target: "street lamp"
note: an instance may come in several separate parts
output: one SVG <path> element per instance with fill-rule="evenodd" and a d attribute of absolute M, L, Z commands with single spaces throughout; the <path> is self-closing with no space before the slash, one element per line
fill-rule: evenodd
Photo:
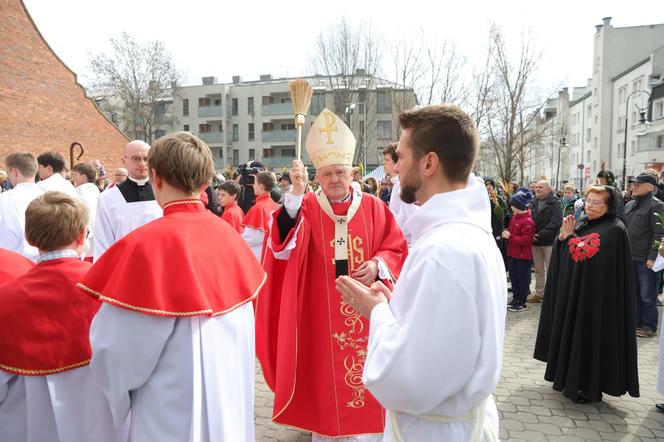
<path fill-rule="evenodd" d="M 628 108 L 629 99 L 636 93 L 644 93 L 650 98 L 650 93 L 644 90 L 633 90 L 628 96 L 626 100 L 625 119 L 625 123 L 623 151 L 623 170 L 622 174 L 623 184 L 623 191 L 627 191 L 627 142 L 628 120 L 629 106 Z M 642 128 L 646 125 L 645 111 L 646 107 L 641 108 L 637 103 L 633 103 L 635 107 L 639 110 L 640 115 L 639 122 Z"/>
<path fill-rule="evenodd" d="M 556 189 L 560 190 L 559 189 L 559 183 L 560 185 L 559 178 L 560 167 L 561 157 L 561 152 L 563 147 L 567 147 L 568 145 L 566 141 L 566 137 L 564 135 L 560 140 L 560 144 L 558 152 L 557 166 L 556 179 Z"/>

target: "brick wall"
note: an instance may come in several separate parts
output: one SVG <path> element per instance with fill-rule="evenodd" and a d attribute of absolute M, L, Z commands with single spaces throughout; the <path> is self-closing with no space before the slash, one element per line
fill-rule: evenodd
<path fill-rule="evenodd" d="M 0 0 L 0 81 L 0 168 L 4 168 L 3 159 L 9 154 L 18 150 L 26 150 L 36 156 L 45 151 L 59 151 L 66 159 L 69 166 L 69 146 L 76 140 L 84 146 L 86 154 L 79 160 L 88 162 L 98 158 L 105 166 L 109 175 L 113 168 L 121 166 L 122 151 L 127 141 L 126 137 L 101 113 L 76 80 L 76 76 L 55 54 L 41 35 L 21 0 Z"/>

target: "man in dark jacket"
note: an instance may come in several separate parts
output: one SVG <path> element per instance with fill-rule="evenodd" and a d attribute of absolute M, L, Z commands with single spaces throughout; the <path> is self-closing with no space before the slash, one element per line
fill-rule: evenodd
<path fill-rule="evenodd" d="M 632 257 L 637 284 L 636 315 L 637 336 L 650 338 L 655 335 L 658 322 L 656 274 L 651 270 L 657 255 L 657 246 L 653 243 L 662 239 L 664 235 L 664 229 L 656 215 L 664 212 L 664 203 L 655 197 L 653 193 L 657 185 L 657 179 L 651 174 L 642 173 L 636 177 L 632 185 L 633 200 L 628 203 L 625 208 L 626 225 L 629 237 Z"/>
<path fill-rule="evenodd" d="M 528 302 L 541 302 L 544 297 L 544 292 L 547 274 L 553 243 L 559 232 L 562 225 L 562 206 L 560 201 L 552 190 L 548 182 L 544 180 L 537 182 L 536 189 L 536 198 L 532 206 L 532 215 L 536 227 L 536 231 L 533 243 L 533 256 L 536 282 L 535 287 L 535 293 L 528 297 Z"/>

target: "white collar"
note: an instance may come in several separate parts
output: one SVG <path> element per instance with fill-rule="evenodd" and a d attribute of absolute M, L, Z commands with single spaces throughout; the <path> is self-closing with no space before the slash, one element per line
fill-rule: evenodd
<path fill-rule="evenodd" d="M 137 179 L 133 178 L 130 176 L 128 176 L 128 179 L 140 186 L 144 186 L 149 180 L 148 178 L 144 179 Z"/>

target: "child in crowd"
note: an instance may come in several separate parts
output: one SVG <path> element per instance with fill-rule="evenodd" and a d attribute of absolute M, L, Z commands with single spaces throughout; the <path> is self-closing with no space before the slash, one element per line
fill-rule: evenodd
<path fill-rule="evenodd" d="M 109 406 L 89 366 L 91 349 L 88 336 L 91 322 L 100 305 L 99 301 L 81 294 L 76 286 L 92 265 L 80 259 L 85 246 L 88 221 L 87 209 L 82 203 L 61 192 L 49 191 L 33 200 L 26 209 L 25 235 L 28 243 L 39 250 L 38 263 L 26 273 L 0 287 L 0 399 L 0 441 L 65 441 L 76 442 L 93 441 L 112 442 L 126 440 L 127 428 L 115 428 Z"/>
<path fill-rule="evenodd" d="M 242 225 L 244 214 L 237 203 L 237 199 L 240 192 L 240 186 L 234 181 L 225 181 L 219 185 L 218 191 L 219 199 L 223 211 L 221 218 L 230 224 L 237 232 L 241 234 L 245 231 Z"/>
<path fill-rule="evenodd" d="M 508 311 L 519 312 L 527 310 L 526 302 L 531 278 L 532 243 L 535 232 L 535 225 L 529 207 L 533 197 L 531 192 L 526 188 L 519 188 L 511 199 L 511 208 L 513 215 L 509 222 L 509 229 L 502 232 L 502 237 L 508 241 L 508 248 L 507 253 L 509 274 L 512 287 L 513 298 L 508 307 Z"/>

